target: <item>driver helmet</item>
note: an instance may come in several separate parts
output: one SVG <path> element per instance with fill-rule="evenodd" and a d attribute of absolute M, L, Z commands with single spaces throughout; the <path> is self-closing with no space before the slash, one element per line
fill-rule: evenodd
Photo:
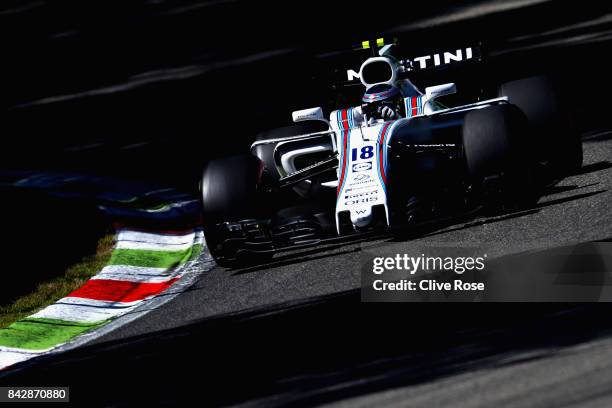
<path fill-rule="evenodd" d="M 403 97 L 399 88 L 390 84 L 377 84 L 368 88 L 362 98 L 362 109 L 369 119 L 381 119 L 385 120 L 396 119 L 400 117 L 403 104 Z"/>

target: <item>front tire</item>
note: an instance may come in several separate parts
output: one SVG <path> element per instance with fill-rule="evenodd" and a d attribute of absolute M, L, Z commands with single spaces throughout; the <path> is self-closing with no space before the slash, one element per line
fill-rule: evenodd
<path fill-rule="evenodd" d="M 467 114 L 464 121 L 462 132 L 463 149 L 468 175 L 474 186 L 488 197 L 499 201 L 505 206 L 523 205 L 534 197 L 535 187 L 532 182 L 533 158 L 526 142 L 529 130 L 526 117 L 517 107 L 507 104 L 502 104 L 472 111 Z"/>
<path fill-rule="evenodd" d="M 241 155 L 210 161 L 204 170 L 201 183 L 201 195 L 203 215 L 204 235 L 208 249 L 215 260 L 220 265 L 226 267 L 233 267 L 239 264 L 236 251 L 226 247 L 223 233 L 217 225 L 224 222 L 238 221 L 256 217 L 260 215 L 262 210 L 260 185 L 263 165 L 258 158 L 248 155 Z"/>

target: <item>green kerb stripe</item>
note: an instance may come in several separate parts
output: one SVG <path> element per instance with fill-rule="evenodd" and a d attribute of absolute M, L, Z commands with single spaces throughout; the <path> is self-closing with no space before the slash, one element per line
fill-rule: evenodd
<path fill-rule="evenodd" d="M 146 267 L 169 268 L 183 264 L 192 259 L 196 258 L 200 253 L 202 249 L 202 244 L 196 244 L 191 247 L 184 250 L 176 251 L 161 251 L 151 250 L 129 249 L 115 249 L 110 257 L 109 265 L 125 265 Z"/>
<path fill-rule="evenodd" d="M 23 320 L 16 322 L 5 328 L 0 330 L 0 346 L 15 348 L 34 350 L 44 350 L 66 342 L 77 336 L 91 329 L 106 323 L 107 321 L 86 324 L 70 322 L 60 320 L 46 319 L 27 318 Z"/>

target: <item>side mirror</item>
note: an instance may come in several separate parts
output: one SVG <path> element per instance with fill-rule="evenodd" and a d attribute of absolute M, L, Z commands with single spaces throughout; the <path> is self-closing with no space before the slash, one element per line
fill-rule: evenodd
<path fill-rule="evenodd" d="M 456 93 L 456 87 L 455 83 L 447 83 L 445 84 L 428 87 L 425 90 L 426 97 L 430 101 L 436 98 L 441 96 L 448 95 Z"/>
<path fill-rule="evenodd" d="M 329 124 L 328 120 L 325 118 L 321 107 L 315 107 L 317 108 L 312 108 L 300 110 L 292 112 L 292 118 L 295 123 L 299 122 L 311 120 L 317 120 L 322 121 Z"/>

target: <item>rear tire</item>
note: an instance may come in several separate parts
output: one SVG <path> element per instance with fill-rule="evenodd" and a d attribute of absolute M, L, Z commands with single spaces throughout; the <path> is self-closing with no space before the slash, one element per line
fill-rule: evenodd
<path fill-rule="evenodd" d="M 550 78 L 543 76 L 537 76 L 509 82 L 501 85 L 498 96 L 507 96 L 510 103 L 518 107 L 526 116 L 530 124 L 535 142 L 537 156 L 548 163 L 554 176 L 562 176 L 578 170 L 582 166 L 583 158 L 582 145 L 579 134 L 571 120 L 570 109 Z"/>

